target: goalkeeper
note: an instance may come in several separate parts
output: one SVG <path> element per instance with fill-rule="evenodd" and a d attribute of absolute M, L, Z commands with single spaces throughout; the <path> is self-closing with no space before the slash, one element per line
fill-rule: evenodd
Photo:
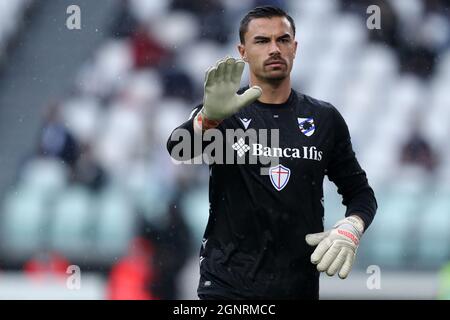
<path fill-rule="evenodd" d="M 260 175 L 260 164 L 210 164 L 210 209 L 208 222 L 200 252 L 200 277 L 198 293 L 200 299 L 319 299 L 319 273 L 324 272 L 331 276 L 336 274 L 343 279 L 347 277 L 352 267 L 360 240 L 375 216 L 377 205 L 373 191 L 368 183 L 365 171 L 360 167 L 353 150 L 347 125 L 335 107 L 292 89 L 290 75 L 297 48 L 294 22 L 288 14 L 276 7 L 266 6 L 253 9 L 241 20 L 239 52 L 242 59 L 224 58 L 206 72 L 203 103 L 193 110 L 190 119 L 176 129 L 169 138 L 167 148 L 172 157 L 182 160 L 172 152 L 179 142 L 174 133 L 180 129 L 188 130 L 192 137 L 202 135 L 207 129 L 216 128 L 222 132 L 226 129 L 279 129 L 279 165 L 268 168 L 269 175 Z M 344 217 L 329 230 L 324 231 L 323 182 L 325 174 L 336 184 L 347 209 Z M 245 62 L 249 65 L 250 86 L 239 89 Z M 256 145 L 246 141 L 247 146 L 234 157 L 240 157 L 255 152 Z"/>

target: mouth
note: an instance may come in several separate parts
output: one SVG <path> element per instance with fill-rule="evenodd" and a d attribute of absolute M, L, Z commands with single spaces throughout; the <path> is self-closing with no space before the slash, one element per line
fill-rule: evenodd
<path fill-rule="evenodd" d="M 264 65 L 268 66 L 277 67 L 285 66 L 287 64 L 283 61 L 279 60 L 275 60 L 273 61 L 268 62 Z"/>

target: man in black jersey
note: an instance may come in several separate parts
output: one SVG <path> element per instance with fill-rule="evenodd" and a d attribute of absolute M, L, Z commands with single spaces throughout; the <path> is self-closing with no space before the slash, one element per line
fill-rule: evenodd
<path fill-rule="evenodd" d="M 169 153 L 177 160 L 191 159 L 205 152 L 212 143 L 204 137 L 213 131 L 224 134 L 230 130 L 238 133 L 231 139 L 223 138 L 224 150 L 233 155 L 232 161 L 210 161 L 209 197 L 210 201 L 209 218 L 200 253 L 200 278 L 198 293 L 200 299 L 319 299 L 319 271 L 346 278 L 352 266 L 361 236 L 373 220 L 377 207 L 376 199 L 363 170 L 355 157 L 346 123 L 336 108 L 328 103 L 311 98 L 292 89 L 290 75 L 296 53 L 295 24 L 291 17 L 279 8 L 266 6 L 253 9 L 241 20 L 239 52 L 242 59 L 224 58 L 206 72 L 203 103 L 194 109 L 189 120 L 174 130 L 167 144 Z M 323 231 L 323 181 L 325 174 L 336 184 L 347 209 L 345 215 L 331 230 Z M 251 130 L 258 133 L 268 129 L 278 134 L 266 144 L 244 135 Z M 239 90 L 241 77 L 246 61 L 249 67 L 250 86 Z M 250 157 L 270 157 L 275 162 L 249 162 Z M 202 140 L 200 152 L 192 146 L 200 136 Z M 180 150 L 179 146 L 187 143 L 190 147 Z M 222 151 L 217 147 L 215 156 Z"/>

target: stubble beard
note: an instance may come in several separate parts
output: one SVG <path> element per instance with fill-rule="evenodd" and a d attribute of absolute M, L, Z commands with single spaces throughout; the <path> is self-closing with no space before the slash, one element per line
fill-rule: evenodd
<path fill-rule="evenodd" d="M 272 85 L 276 85 L 275 86 L 279 84 L 287 78 L 288 78 L 289 74 L 288 72 L 277 75 L 272 75 L 274 76 L 268 75 L 261 75 L 256 77 L 261 81 Z"/>

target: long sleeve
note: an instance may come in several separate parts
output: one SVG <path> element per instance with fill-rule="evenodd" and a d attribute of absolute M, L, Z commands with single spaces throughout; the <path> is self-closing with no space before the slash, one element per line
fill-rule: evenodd
<path fill-rule="evenodd" d="M 193 120 L 198 113 L 201 109 L 201 104 L 193 109 L 190 115 L 188 120 L 173 130 L 167 141 L 167 149 L 171 157 L 176 160 L 181 161 L 186 161 L 192 159 L 201 154 L 201 149 L 195 151 L 195 144 L 201 141 L 201 137 L 194 132 Z M 182 148 L 185 146 L 190 146 L 190 148 Z M 194 140 L 198 140 L 197 142 Z"/>
<path fill-rule="evenodd" d="M 368 182 L 366 174 L 358 162 L 352 147 L 351 140 L 348 128 L 343 118 L 336 108 L 332 107 L 334 114 L 335 138 L 335 142 L 334 146 L 327 169 L 327 174 L 330 180 L 335 183 L 338 189 L 338 193 L 342 195 L 343 199 L 342 203 L 347 207 L 345 216 L 355 214 L 363 219 L 365 226 L 365 230 L 369 227 L 376 213 L 377 207 L 377 202 L 373 191 Z"/>

